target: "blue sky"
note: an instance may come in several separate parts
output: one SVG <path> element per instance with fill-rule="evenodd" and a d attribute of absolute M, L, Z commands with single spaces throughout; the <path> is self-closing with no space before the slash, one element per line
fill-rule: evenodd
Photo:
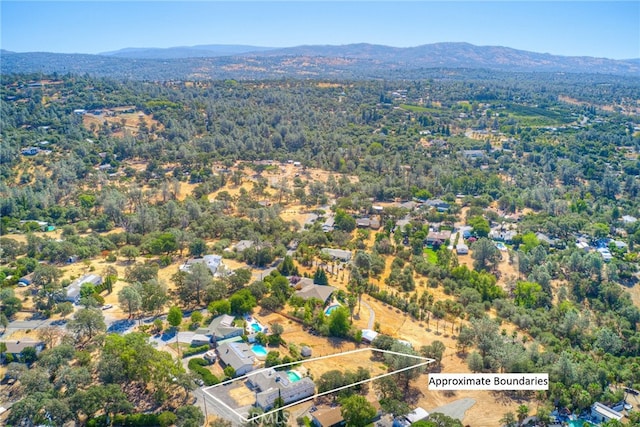
<path fill-rule="evenodd" d="M 623 1 L 430 1 L 218 1 L 173 2 L 167 1 L 2 1 L 0 5 L 1 20 L 0 45 L 3 49 L 20 52 L 39 51 L 74 53 L 97 53 L 129 47 L 166 47 L 205 44 L 242 44 L 259 46 L 282 47 L 310 44 L 344 44 L 361 42 L 406 47 L 439 42 L 466 42 L 478 45 L 498 45 L 537 52 L 563 55 L 604 57 L 617 59 L 640 58 L 640 2 L 635 0 Z"/>

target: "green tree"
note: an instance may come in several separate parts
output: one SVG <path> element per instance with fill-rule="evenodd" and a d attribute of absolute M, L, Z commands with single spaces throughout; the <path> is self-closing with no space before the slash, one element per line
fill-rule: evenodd
<path fill-rule="evenodd" d="M 412 356 L 419 356 L 419 354 L 412 348 L 402 343 L 396 342 L 391 346 L 391 351 L 395 353 L 405 354 L 408 356 L 401 356 L 397 354 L 386 353 L 384 357 L 386 363 L 391 371 L 396 371 L 414 366 L 420 363 L 421 359 Z M 407 369 L 397 374 L 399 384 L 400 384 L 406 392 L 409 388 L 410 381 L 418 377 L 422 373 L 425 371 L 423 366 L 411 369 Z"/>
<path fill-rule="evenodd" d="M 278 271 L 284 276 L 295 276 L 299 275 L 298 270 L 293 261 L 293 257 L 286 255 L 283 260 L 278 267 Z"/>
<path fill-rule="evenodd" d="M 72 303 L 67 301 L 57 304 L 57 310 L 60 315 L 64 318 L 65 318 L 74 311 L 74 307 Z"/>
<path fill-rule="evenodd" d="M 167 321 L 172 327 L 177 328 L 179 327 L 182 322 L 183 318 L 183 314 L 180 308 L 176 306 L 172 306 L 169 310 L 167 317 Z"/>
<path fill-rule="evenodd" d="M 517 420 L 515 414 L 512 412 L 508 412 L 504 414 L 504 415 L 500 420 L 501 423 L 506 427 L 515 427 L 517 424 Z"/>
<path fill-rule="evenodd" d="M 191 405 L 185 405 L 187 406 L 182 406 L 176 410 L 177 421 L 176 424 L 177 427 L 201 427 L 204 423 L 205 419 L 204 415 L 199 407 Z"/>
<path fill-rule="evenodd" d="M 227 299 L 215 301 L 209 304 L 208 309 L 209 312 L 216 316 L 223 314 L 231 314 L 231 303 Z"/>
<path fill-rule="evenodd" d="M 473 351 L 467 358 L 467 365 L 471 371 L 475 373 L 482 372 L 484 369 L 484 364 L 482 356 L 477 352 Z"/>
<path fill-rule="evenodd" d="M 341 337 L 347 337 L 350 328 L 349 317 L 349 311 L 344 307 L 340 306 L 335 309 L 330 313 L 328 323 L 328 330 L 330 336 Z"/>
<path fill-rule="evenodd" d="M 199 238 L 195 238 L 189 245 L 189 252 L 192 257 L 196 257 L 197 258 L 202 256 L 206 254 L 208 249 L 206 243 L 203 239 Z"/>
<path fill-rule="evenodd" d="M 67 323 L 67 327 L 71 332 L 75 334 L 77 340 L 81 341 L 85 340 L 88 341 L 92 340 L 95 336 L 106 331 L 106 326 L 103 313 L 99 309 L 93 308 L 84 308 L 75 312 L 73 319 Z"/>
<path fill-rule="evenodd" d="M 542 286 L 536 283 L 520 281 L 516 283 L 516 287 L 514 290 L 515 302 L 519 305 L 526 308 L 536 308 L 540 299 L 543 295 Z"/>
<path fill-rule="evenodd" d="M 472 233 L 478 237 L 487 237 L 490 231 L 490 226 L 488 220 L 480 216 L 476 216 L 469 218 L 468 223 L 472 228 Z"/>
<path fill-rule="evenodd" d="M 248 313 L 257 305 L 256 300 L 248 289 L 242 289 L 232 295 L 229 299 L 232 314 L 233 313 L 239 315 L 243 314 Z"/>
<path fill-rule="evenodd" d="M 130 318 L 134 316 L 140 309 L 142 304 L 142 299 L 140 295 L 136 286 L 132 285 L 129 285 L 122 288 L 118 293 L 118 299 L 120 306 L 127 310 Z"/>
<path fill-rule="evenodd" d="M 352 232 L 356 227 L 356 222 L 353 216 L 352 216 L 342 209 L 337 209 L 336 214 L 334 220 L 334 228 L 344 231 L 348 233 Z"/>
<path fill-rule="evenodd" d="M 128 259 L 129 263 L 135 260 L 139 255 L 140 257 L 140 252 L 138 248 L 134 246 L 130 245 L 127 245 L 120 248 L 120 254 Z"/>
<path fill-rule="evenodd" d="M 328 285 L 328 278 L 323 268 L 318 268 L 314 274 L 313 281 L 314 284 L 321 285 Z"/>
<path fill-rule="evenodd" d="M 189 302 L 195 300 L 196 305 L 200 306 L 202 294 L 205 288 L 211 285 L 213 278 L 209 269 L 205 263 L 194 263 L 184 278 L 185 296 L 185 302 Z"/>
<path fill-rule="evenodd" d="M 474 260 L 474 268 L 477 270 L 485 270 L 487 271 L 492 270 L 500 259 L 501 255 L 499 251 L 492 241 L 486 238 L 481 238 L 474 242 L 471 247 L 472 253 L 472 257 Z"/>
<path fill-rule="evenodd" d="M 521 404 L 523 405 L 518 406 L 517 411 L 517 413 L 518 425 L 522 425 L 524 421 L 527 417 L 529 413 L 529 409 L 527 405 Z"/>
<path fill-rule="evenodd" d="M 377 411 L 372 404 L 367 401 L 365 397 L 356 394 L 340 399 L 341 409 L 341 414 L 345 421 L 345 425 L 348 427 L 360 427 L 368 425 L 375 416 Z"/>

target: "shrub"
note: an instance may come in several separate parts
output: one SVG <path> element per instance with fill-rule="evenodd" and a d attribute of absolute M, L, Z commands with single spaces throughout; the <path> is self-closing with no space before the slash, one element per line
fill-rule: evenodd
<path fill-rule="evenodd" d="M 195 347 L 191 347 L 184 351 L 182 355 L 182 357 L 188 357 L 197 354 L 205 352 L 209 350 L 209 345 L 203 345 L 201 346 Z"/>
<path fill-rule="evenodd" d="M 189 360 L 188 364 L 188 368 L 195 373 L 199 375 L 205 384 L 205 385 L 209 386 L 217 384 L 221 381 L 207 369 L 204 367 L 208 365 L 208 362 L 201 358 L 194 358 Z"/>

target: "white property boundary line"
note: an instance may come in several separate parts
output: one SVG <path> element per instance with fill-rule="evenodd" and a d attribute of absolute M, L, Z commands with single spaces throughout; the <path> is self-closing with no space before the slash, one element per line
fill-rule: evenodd
<path fill-rule="evenodd" d="M 208 387 L 202 389 L 202 391 L 237 416 L 242 422 L 246 422 L 264 417 L 279 411 L 319 397 L 328 394 L 358 385 L 370 382 L 385 377 L 422 366 L 435 362 L 434 359 L 413 355 L 368 347 L 309 359 L 300 361 L 277 365 L 272 366 L 268 368 L 258 369 L 240 377 L 225 381 L 221 383 Z M 362 352 L 370 351 L 412 358 L 423 361 L 414 365 L 390 372 L 382 374 L 372 378 L 360 381 L 307 397 L 281 407 L 251 418 L 247 418 L 213 395 L 207 391 L 208 390 L 248 378 L 250 376 L 267 370 L 310 362 Z"/>

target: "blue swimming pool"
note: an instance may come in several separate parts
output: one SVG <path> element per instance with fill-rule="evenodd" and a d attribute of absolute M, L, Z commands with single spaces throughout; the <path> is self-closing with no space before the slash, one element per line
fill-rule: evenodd
<path fill-rule="evenodd" d="M 569 426 L 572 427 L 595 426 L 591 422 L 584 420 L 569 420 L 568 423 Z"/>
<path fill-rule="evenodd" d="M 265 347 L 259 344 L 254 344 L 251 348 L 251 349 L 257 356 L 262 357 L 266 357 L 268 352 L 267 351 Z"/>
<path fill-rule="evenodd" d="M 252 323 L 251 326 L 252 330 L 256 332 L 262 332 L 262 327 L 261 325 L 256 323 Z"/>
<path fill-rule="evenodd" d="M 292 383 L 295 382 L 299 381 L 301 378 L 300 374 L 298 372 L 294 371 L 287 371 L 287 376 L 288 378 Z"/>
<path fill-rule="evenodd" d="M 341 305 L 338 304 L 334 304 L 329 306 L 325 309 L 325 315 L 328 316 Z"/>

